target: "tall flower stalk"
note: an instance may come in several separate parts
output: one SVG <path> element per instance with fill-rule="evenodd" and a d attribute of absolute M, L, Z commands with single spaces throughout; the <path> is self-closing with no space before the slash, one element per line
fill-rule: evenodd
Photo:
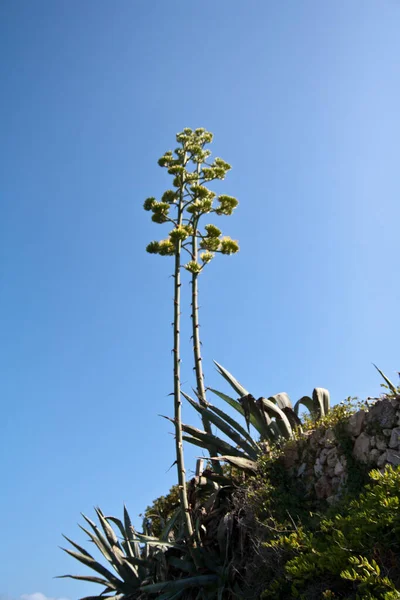
<path fill-rule="evenodd" d="M 212 260 L 216 253 L 227 254 L 236 253 L 239 249 L 238 243 L 228 237 L 221 237 L 221 230 L 213 224 L 205 225 L 204 230 L 200 230 L 200 219 L 205 215 L 231 215 L 238 203 L 237 199 L 222 194 L 218 196 L 205 185 L 210 182 L 224 179 L 231 166 L 220 158 L 215 158 L 213 162 L 208 162 L 211 152 L 204 147 L 213 140 L 212 134 L 204 129 L 193 130 L 186 128 L 175 137 L 179 145 L 174 152 L 168 151 L 159 159 L 158 164 L 168 170 L 173 177 L 173 189 L 166 190 L 159 202 L 153 197 L 145 199 L 144 209 L 153 213 L 152 220 L 160 224 L 168 223 L 173 226 L 166 239 L 151 242 L 146 248 L 149 253 L 175 257 L 174 277 L 174 320 L 173 324 L 174 336 L 173 360 L 174 382 L 174 415 L 176 450 L 176 459 L 181 506 L 185 515 L 186 533 L 191 538 L 193 534 L 193 527 L 190 516 L 186 490 L 186 476 L 184 464 L 181 411 L 180 344 L 181 282 L 182 266 L 191 274 L 192 335 L 193 339 L 194 368 L 196 375 L 196 392 L 201 406 L 207 405 L 201 354 L 201 346 L 199 328 L 198 277 L 203 270 Z M 206 433 L 211 434 L 211 426 L 207 417 L 203 415 L 203 426 Z M 189 254 L 190 261 L 183 265 L 182 256 L 183 251 Z M 215 450 L 210 446 L 210 454 L 215 454 Z"/>

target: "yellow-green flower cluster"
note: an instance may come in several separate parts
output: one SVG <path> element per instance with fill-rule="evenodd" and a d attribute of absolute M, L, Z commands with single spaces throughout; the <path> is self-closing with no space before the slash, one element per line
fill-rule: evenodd
<path fill-rule="evenodd" d="M 146 248 L 146 251 L 151 254 L 158 254 L 162 256 L 170 256 L 175 254 L 175 246 L 170 239 L 167 239 L 159 241 L 153 241 L 148 244 Z"/>
<path fill-rule="evenodd" d="M 182 226 L 177 226 L 172 230 L 170 231 L 169 236 L 171 242 L 175 243 L 179 241 L 184 241 L 189 235 L 187 228 L 188 227 Z"/>
<path fill-rule="evenodd" d="M 212 199 L 214 198 L 216 194 L 203 185 L 195 184 L 191 186 L 191 189 L 193 193 L 197 199 L 203 199 L 207 198 Z"/>
<path fill-rule="evenodd" d="M 159 166 L 164 167 L 168 167 L 172 165 L 174 161 L 173 155 L 172 151 L 167 151 L 158 161 Z"/>
<path fill-rule="evenodd" d="M 238 252 L 239 250 L 239 245 L 237 241 L 231 239 L 230 237 L 226 236 L 220 240 L 221 247 L 220 248 L 220 253 L 228 255 L 233 254 Z"/>
<path fill-rule="evenodd" d="M 187 206 L 186 211 L 190 214 L 194 214 L 198 215 L 207 213 L 211 212 L 213 204 L 212 198 L 206 198 L 200 199 L 194 201 Z"/>
<path fill-rule="evenodd" d="M 216 179 L 222 180 L 225 178 L 227 171 L 231 169 L 231 166 L 220 158 L 216 158 L 210 167 L 204 167 L 201 172 L 202 178 L 203 176 L 204 181 L 210 181 Z"/>
<path fill-rule="evenodd" d="M 215 252 L 219 250 L 220 246 L 220 240 L 216 237 L 205 237 L 201 240 L 200 244 L 200 248 L 211 252 Z"/>
<path fill-rule="evenodd" d="M 233 197 L 225 195 L 221 195 L 218 197 L 219 207 L 215 211 L 217 215 L 226 215 L 228 216 L 232 214 L 234 209 L 238 206 L 238 200 Z"/>
<path fill-rule="evenodd" d="M 200 258 L 204 264 L 208 264 L 214 257 L 215 256 L 213 252 L 204 252 L 200 254 Z"/>
<path fill-rule="evenodd" d="M 153 202 L 151 209 L 153 212 L 152 220 L 157 223 L 165 223 L 168 219 L 168 215 L 170 208 L 169 203 L 165 202 Z"/>
<path fill-rule="evenodd" d="M 149 211 L 153 209 L 153 207 L 157 202 L 155 198 L 154 197 L 150 197 L 146 199 L 143 205 L 144 209 L 144 210 Z"/>
<path fill-rule="evenodd" d="M 213 224 L 209 224 L 205 226 L 205 228 L 208 237 L 219 237 L 221 234 L 222 233 L 220 229 L 214 225 Z"/>
<path fill-rule="evenodd" d="M 165 202 L 171 204 L 175 202 L 177 198 L 177 192 L 174 190 L 166 190 L 162 196 L 162 202 Z"/>
<path fill-rule="evenodd" d="M 153 241 L 149 243 L 146 248 L 146 251 L 151 254 L 158 254 L 159 250 L 159 242 L 157 241 Z"/>
<path fill-rule="evenodd" d="M 184 267 L 185 269 L 194 274 L 199 274 L 201 271 L 201 266 L 195 261 L 189 261 Z"/>

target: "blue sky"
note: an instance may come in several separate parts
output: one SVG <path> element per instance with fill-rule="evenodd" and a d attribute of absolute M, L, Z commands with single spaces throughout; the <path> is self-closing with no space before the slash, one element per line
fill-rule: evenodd
<path fill-rule="evenodd" d="M 95 504 L 108 514 L 121 515 L 124 501 L 134 517 L 175 482 L 174 449 L 171 426 L 157 415 L 171 413 L 172 261 L 145 254 L 145 244 L 164 235 L 141 208 L 145 197 L 160 195 L 171 183 L 156 159 L 175 144 L 174 135 L 185 127 L 204 127 L 214 132 L 213 153 L 234 165 L 222 188 L 241 201 L 235 215 L 222 223 L 224 232 L 241 242 L 240 255 L 216 259 L 201 279 L 201 313 L 206 384 L 227 390 L 211 366 L 214 358 L 230 369 L 255 396 L 287 391 L 294 400 L 318 386 L 329 388 L 334 404 L 348 396 L 378 395 L 380 381 L 370 362 L 374 362 L 394 379 L 399 366 L 398 347 L 400 185 L 399 181 L 400 5 L 396 0 L 351 0 L 347 2 L 206 0 L 201 3 L 118 0 L 58 0 L 2 0 L 0 11 L 2 145 L 0 161 L 1 348 L 1 493 L 0 598 L 12 599 L 75 598 L 94 593 L 96 588 L 52 576 L 85 570 L 56 548 L 63 543 L 61 532 L 83 543 L 77 524 L 81 511 L 92 517 Z M 189 325 L 183 327 L 183 381 L 187 392 L 193 383 L 190 360 Z M 196 449 L 187 448 L 187 470 L 194 468 Z M 198 418 L 185 407 L 184 420 L 196 424 Z M 184 316 L 190 314 L 187 295 Z"/>

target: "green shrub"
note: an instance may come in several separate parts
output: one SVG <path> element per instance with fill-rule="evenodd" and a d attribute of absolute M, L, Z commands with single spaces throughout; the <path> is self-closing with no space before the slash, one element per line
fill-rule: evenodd
<path fill-rule="evenodd" d="M 263 598 L 279 599 L 288 598 L 331 598 L 393 600 L 400 597 L 400 468 L 388 467 L 384 473 L 374 469 L 370 474 L 371 483 L 365 486 L 364 491 L 343 510 L 330 519 L 322 518 L 316 529 L 300 527 L 285 535 L 281 535 L 265 543 L 265 546 L 279 552 L 284 565 L 282 574 L 274 579 L 263 594 Z"/>

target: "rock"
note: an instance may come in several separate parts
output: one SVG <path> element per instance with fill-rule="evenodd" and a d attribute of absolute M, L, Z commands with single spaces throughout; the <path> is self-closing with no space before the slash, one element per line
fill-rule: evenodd
<path fill-rule="evenodd" d="M 337 454 L 337 448 L 335 447 L 328 451 L 326 462 L 327 462 L 328 467 L 335 467 L 336 463 L 338 459 Z"/>
<path fill-rule="evenodd" d="M 387 449 L 387 442 L 384 436 L 382 435 L 376 435 L 375 438 L 375 444 L 377 449 L 382 451 Z"/>
<path fill-rule="evenodd" d="M 302 463 L 300 467 L 299 467 L 297 472 L 297 476 L 300 477 L 304 474 L 304 473 L 306 469 L 307 465 L 304 461 L 304 463 Z"/>
<path fill-rule="evenodd" d="M 396 418 L 396 410 L 388 399 L 384 398 L 374 404 L 367 414 L 368 423 L 372 423 L 374 425 L 378 425 L 383 428 L 391 428 L 395 424 Z"/>
<path fill-rule="evenodd" d="M 346 428 L 348 434 L 354 437 L 358 437 L 363 429 L 366 413 L 362 409 L 356 413 L 350 416 L 347 423 Z"/>
<path fill-rule="evenodd" d="M 329 448 L 333 446 L 336 442 L 336 438 L 334 432 L 332 428 L 327 429 L 327 430 L 323 439 L 320 443 L 323 441 L 325 448 Z"/>
<path fill-rule="evenodd" d="M 322 432 L 319 430 L 316 430 L 312 431 L 308 438 L 309 442 L 309 446 L 311 450 L 316 450 L 318 446 L 320 440 L 322 436 Z"/>
<path fill-rule="evenodd" d="M 320 463 L 319 457 L 318 459 L 317 457 L 314 467 L 314 474 L 318 477 L 322 475 L 323 473 L 323 467 Z"/>
<path fill-rule="evenodd" d="M 393 450 L 389 449 L 391 450 L 387 450 L 387 462 L 391 464 L 396 466 L 400 465 L 400 452 L 398 451 Z"/>
<path fill-rule="evenodd" d="M 324 474 L 329 478 L 330 478 L 334 477 L 334 466 L 325 466 Z"/>
<path fill-rule="evenodd" d="M 376 446 L 376 436 L 372 436 L 371 438 L 370 436 L 370 444 L 371 448 L 375 448 Z"/>
<path fill-rule="evenodd" d="M 329 505 L 331 505 L 335 503 L 336 500 L 337 502 L 337 497 L 334 495 L 330 495 L 332 496 L 329 496 L 326 500 Z"/>
<path fill-rule="evenodd" d="M 353 450 L 353 457 L 360 462 L 367 463 L 370 449 L 370 439 L 368 435 L 363 431 L 356 440 Z"/>
<path fill-rule="evenodd" d="M 390 401 L 392 405 L 395 409 L 399 409 L 398 408 L 400 404 L 400 396 L 396 396 L 395 398 L 391 398 Z"/>
<path fill-rule="evenodd" d="M 337 476 L 341 475 L 344 471 L 344 467 L 340 461 L 339 459 L 335 465 L 334 472 L 335 476 Z"/>
<path fill-rule="evenodd" d="M 330 482 L 327 477 L 323 476 L 318 479 L 318 480 L 315 484 L 315 492 L 318 499 L 328 498 L 332 493 L 332 487 Z"/>
<path fill-rule="evenodd" d="M 382 431 L 383 435 L 387 437 L 391 437 L 391 435 L 392 429 L 390 428 L 386 428 L 382 429 Z"/>
<path fill-rule="evenodd" d="M 323 448 L 319 456 L 319 460 L 321 465 L 323 465 L 326 463 L 326 459 L 328 454 L 330 450 L 326 448 Z"/>
<path fill-rule="evenodd" d="M 375 465 L 376 465 L 381 454 L 381 451 L 375 448 L 376 449 L 372 449 L 369 455 L 369 462 L 370 462 Z"/>
<path fill-rule="evenodd" d="M 380 456 L 377 461 L 377 465 L 380 469 L 381 468 L 386 464 L 387 460 L 387 451 L 384 451 Z"/>
<path fill-rule="evenodd" d="M 400 428 L 396 428 L 392 430 L 392 431 L 389 443 L 389 448 L 398 448 L 400 443 Z"/>

